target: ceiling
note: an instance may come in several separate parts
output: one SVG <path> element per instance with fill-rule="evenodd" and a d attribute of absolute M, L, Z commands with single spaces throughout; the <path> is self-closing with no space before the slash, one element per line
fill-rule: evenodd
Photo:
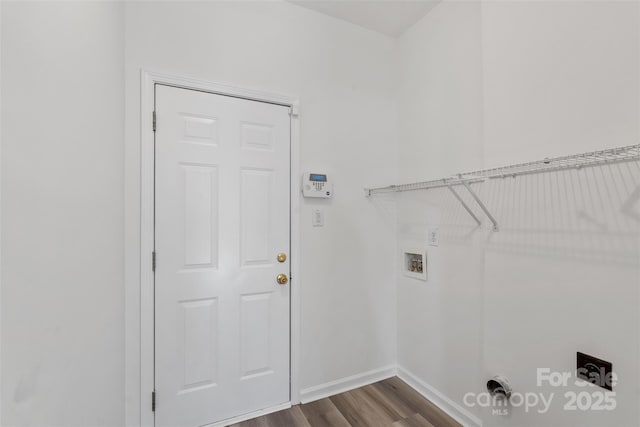
<path fill-rule="evenodd" d="M 287 0 L 290 2 L 351 23 L 393 37 L 397 37 L 427 14 L 441 0 Z"/>

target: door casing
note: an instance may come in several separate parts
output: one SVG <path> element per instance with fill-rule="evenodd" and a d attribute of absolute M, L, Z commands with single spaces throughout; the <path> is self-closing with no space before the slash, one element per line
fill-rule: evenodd
<path fill-rule="evenodd" d="M 154 426 L 154 414 L 151 409 L 151 397 L 154 390 L 154 277 L 152 269 L 152 253 L 154 246 L 154 148 L 153 113 L 155 105 L 154 86 L 159 84 L 264 102 L 276 103 L 290 107 L 291 115 L 290 147 L 291 151 L 290 180 L 291 255 L 290 344 L 290 386 L 291 404 L 299 403 L 299 373 L 300 277 L 299 261 L 300 245 L 300 198 L 301 188 L 299 164 L 299 103 L 296 97 L 287 96 L 192 78 L 172 75 L 142 69 L 141 73 L 140 114 L 140 143 L 138 147 L 125 147 L 125 184 L 128 190 L 125 205 L 125 237 L 127 242 L 138 243 L 137 247 L 125 244 L 125 315 L 126 338 L 125 343 L 126 394 L 125 417 L 127 426 Z M 261 414 L 255 413 L 247 416 L 256 416 Z M 246 417 L 232 420 L 237 422 Z M 156 403 L 161 405 L 161 397 Z"/>

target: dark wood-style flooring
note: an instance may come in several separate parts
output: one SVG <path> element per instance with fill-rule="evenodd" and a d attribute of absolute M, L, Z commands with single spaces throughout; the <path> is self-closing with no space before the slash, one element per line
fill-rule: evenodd
<path fill-rule="evenodd" d="M 461 425 L 397 377 L 393 377 L 370 385 L 313 402 L 294 406 L 288 409 L 233 425 L 232 427 L 350 427 L 451 427 Z"/>

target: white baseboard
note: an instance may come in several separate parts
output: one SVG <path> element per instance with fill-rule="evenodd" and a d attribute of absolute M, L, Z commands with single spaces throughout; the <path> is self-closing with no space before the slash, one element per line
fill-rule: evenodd
<path fill-rule="evenodd" d="M 348 391 L 386 379 L 397 375 L 396 365 L 392 365 L 358 374 L 304 389 L 300 391 L 300 399 L 302 404 L 307 403 Z"/>
<path fill-rule="evenodd" d="M 482 421 L 463 407 L 450 399 L 435 388 L 421 380 L 416 376 L 398 365 L 397 370 L 397 376 L 410 386 L 461 424 L 466 427 L 482 427 Z"/>

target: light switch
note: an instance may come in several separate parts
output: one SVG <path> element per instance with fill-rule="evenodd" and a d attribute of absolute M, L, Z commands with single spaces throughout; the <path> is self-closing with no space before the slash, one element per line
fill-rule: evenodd
<path fill-rule="evenodd" d="M 434 246 L 438 246 L 439 244 L 439 231 L 438 227 L 434 227 L 429 229 L 428 234 L 428 241 L 429 245 Z"/>
<path fill-rule="evenodd" d="M 315 227 L 320 227 L 324 226 L 324 215 L 321 209 L 317 208 L 314 208 L 312 212 L 312 225 Z"/>

